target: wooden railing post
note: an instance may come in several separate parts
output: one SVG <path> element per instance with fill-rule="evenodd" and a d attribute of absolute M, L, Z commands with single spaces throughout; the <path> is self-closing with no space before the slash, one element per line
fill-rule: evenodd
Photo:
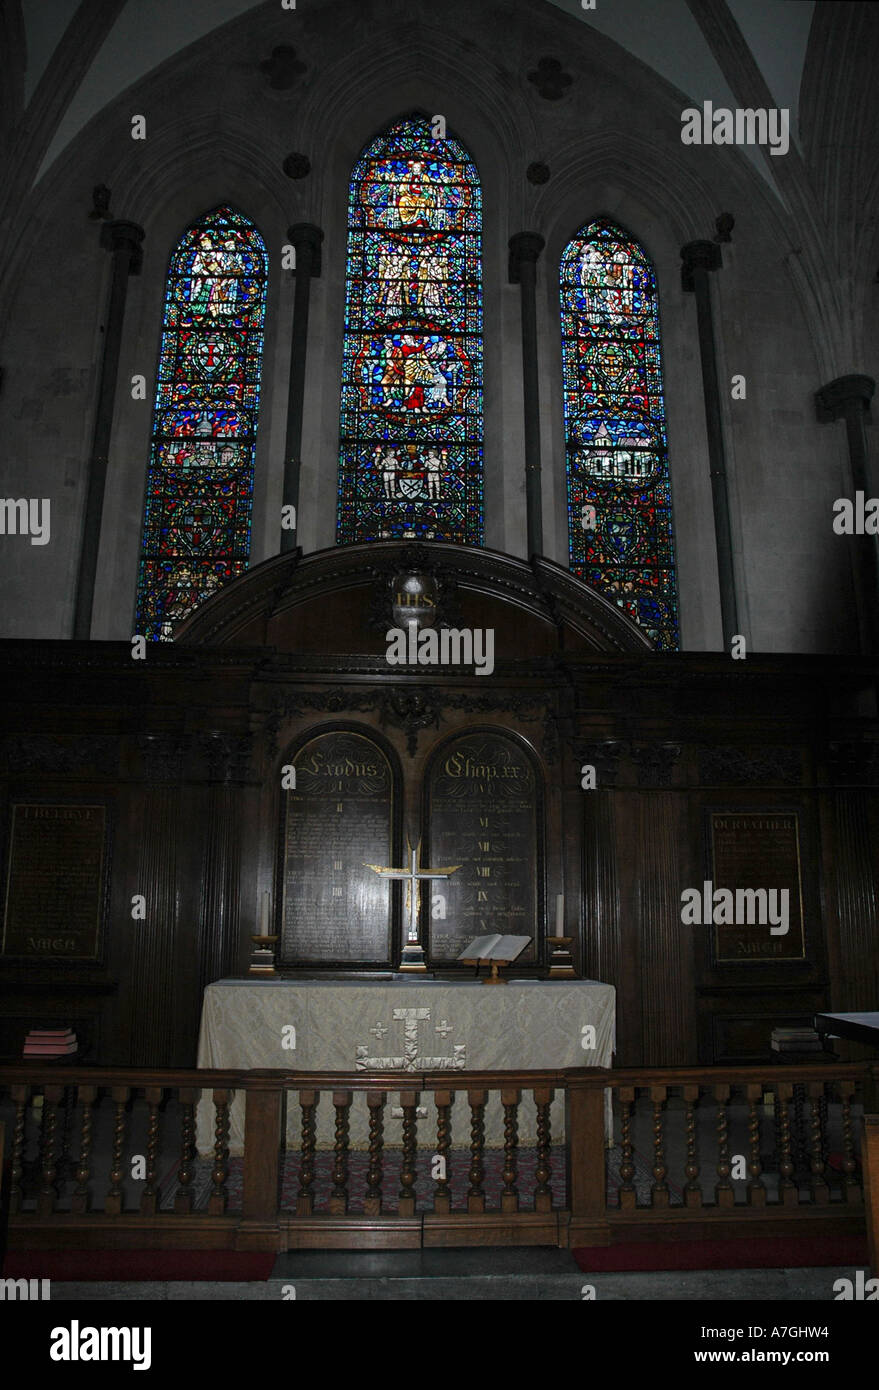
<path fill-rule="evenodd" d="M 829 1189 L 826 1179 L 826 1168 L 824 1154 L 824 1140 L 821 1111 L 824 1097 L 824 1084 L 820 1082 L 810 1082 L 807 1086 L 810 1110 L 809 1121 L 809 1145 L 810 1193 L 814 1204 L 825 1204 L 829 1202 Z"/>
<path fill-rule="evenodd" d="M 634 1147 L 632 1137 L 632 1126 L 633 1110 L 636 1103 L 636 1088 L 632 1086 L 621 1086 L 617 1088 L 617 1096 L 620 1108 L 621 1138 L 621 1157 L 620 1170 L 621 1184 L 619 1190 L 619 1206 L 621 1210 L 634 1210 L 637 1204 L 637 1191 L 632 1181 L 635 1171 L 633 1159 L 634 1155 Z"/>
<path fill-rule="evenodd" d="M 228 1145 L 230 1128 L 229 1105 L 234 1093 L 225 1088 L 216 1088 L 213 1092 L 213 1100 L 215 1108 L 215 1122 L 214 1165 L 212 1171 L 212 1189 L 208 1204 L 209 1213 L 213 1215 L 222 1215 L 226 1209 L 228 1198 L 227 1187 L 229 1150 Z"/>
<path fill-rule="evenodd" d="M 762 1083 L 747 1083 L 744 1089 L 748 1105 L 748 1133 L 749 1149 L 747 1197 L 749 1205 L 757 1207 L 766 1207 L 766 1187 L 761 1178 L 762 1168 L 760 1153 L 760 1119 L 758 1106 L 762 1099 L 763 1090 Z"/>
<path fill-rule="evenodd" d="M 416 1196 L 415 1189 L 417 1173 L 417 1109 L 420 1092 L 415 1090 L 404 1090 L 399 1093 L 401 1106 L 403 1111 L 402 1142 L 401 1184 L 398 1202 L 399 1216 L 414 1216 L 416 1208 Z"/>
<path fill-rule="evenodd" d="M 437 1112 L 437 1134 L 436 1155 L 442 1159 L 440 1174 L 435 1186 L 433 1207 L 434 1213 L 446 1215 L 451 1211 L 450 1166 L 451 1158 L 451 1108 L 455 1099 L 455 1092 L 447 1088 L 443 1088 L 436 1091 L 434 1098 Z"/>
<path fill-rule="evenodd" d="M 856 1091 L 856 1082 L 844 1080 L 839 1083 L 842 1108 L 843 1147 L 844 1159 L 843 1163 L 844 1179 L 843 1195 L 846 1202 L 855 1205 L 861 1205 L 864 1199 L 864 1195 L 855 1175 L 857 1166 L 854 1148 L 854 1140 L 851 1107 Z"/>
<path fill-rule="evenodd" d="M 718 1207 L 732 1207 L 735 1202 L 735 1193 L 730 1180 L 731 1169 L 728 1136 L 728 1115 L 727 1106 L 730 1098 L 731 1088 L 729 1084 L 717 1084 L 712 1087 L 716 1104 L 716 1126 L 718 1158 L 716 1168 L 718 1179 L 715 1185 L 715 1200 Z"/>
<path fill-rule="evenodd" d="M 179 1087 L 178 1098 L 182 1114 L 181 1125 L 181 1151 L 180 1166 L 178 1170 L 178 1188 L 174 1198 L 174 1212 L 180 1214 L 189 1214 L 192 1210 L 193 1195 L 191 1189 L 191 1185 L 194 1178 L 194 1163 L 196 1155 L 195 1134 L 195 1107 L 199 1094 L 193 1087 Z"/>
<path fill-rule="evenodd" d="M 23 1194 L 22 1186 L 26 1124 L 26 1111 L 29 1094 L 29 1085 L 19 1083 L 11 1085 L 11 1095 L 16 1107 L 12 1136 L 9 1211 L 12 1216 L 20 1211 Z"/>
<path fill-rule="evenodd" d="M 387 1092 L 377 1091 L 367 1091 L 366 1095 L 369 1117 L 368 1164 L 366 1194 L 364 1200 L 364 1214 L 368 1216 L 376 1216 L 382 1213 L 383 1144 L 384 1112 L 387 1096 Z"/>
<path fill-rule="evenodd" d="M 467 1093 L 471 1111 L 471 1131 L 469 1178 L 467 1201 L 467 1213 L 481 1213 L 485 1211 L 484 1176 L 484 1138 L 485 1134 L 484 1111 L 488 1093 L 486 1089 L 476 1089 L 470 1088 Z"/>
<path fill-rule="evenodd" d="M 518 1143 L 518 1108 L 521 1098 L 521 1090 L 517 1088 L 501 1088 L 501 1099 L 504 1109 L 504 1151 L 503 1190 L 501 1196 L 501 1210 L 505 1212 L 515 1212 L 519 1210 L 518 1191 L 516 1184 L 518 1161 L 517 1149 Z"/>
<path fill-rule="evenodd" d="M 865 1114 L 862 1121 L 862 1164 L 866 1221 L 870 1264 L 873 1275 L 879 1276 L 879 1114 Z"/>
<path fill-rule="evenodd" d="M 314 1195 L 311 1189 L 315 1178 L 316 1123 L 316 1109 L 321 1094 L 316 1090 L 304 1089 L 299 1091 L 299 1103 L 301 1111 L 301 1136 L 299 1186 L 296 1204 L 296 1214 L 305 1216 L 313 1214 L 314 1206 Z"/>
<path fill-rule="evenodd" d="M 347 1213 L 348 1205 L 348 1178 L 350 1111 L 353 1093 L 349 1090 L 337 1090 L 332 1093 L 332 1099 L 336 1114 L 334 1138 L 333 1188 L 329 1199 L 328 1208 L 333 1215 L 343 1215 Z"/>
<path fill-rule="evenodd" d="M 80 1149 L 76 1172 L 76 1184 L 71 1199 L 71 1213 L 83 1214 L 89 1211 L 91 1203 L 89 1189 L 93 1118 L 93 1109 L 97 1095 L 97 1086 L 79 1084 L 78 1089 L 78 1098 L 81 1108 Z"/>
<path fill-rule="evenodd" d="M 279 1217 L 282 1144 L 284 1136 L 286 1091 L 281 1083 L 267 1078 L 255 1078 L 245 1082 L 245 1132 L 242 1215 L 236 1243 L 237 1249 L 273 1251 L 280 1249 L 280 1230 Z"/>
<path fill-rule="evenodd" d="M 606 1217 L 605 1128 L 605 1105 L 603 1088 L 590 1082 L 584 1073 L 572 1072 L 566 1076 L 565 1096 L 566 1204 L 570 1213 L 567 1242 L 571 1247 L 581 1243 L 598 1245 L 610 1243 Z"/>
<path fill-rule="evenodd" d="M 163 1088 L 159 1086 L 146 1086 L 145 1091 L 145 1099 L 148 1109 L 147 1139 L 146 1150 L 146 1182 L 141 1196 L 140 1209 L 142 1215 L 151 1216 L 156 1215 L 158 1200 L 157 1183 L 160 1121 L 159 1110 L 163 1097 Z M 83 1120 L 83 1142 L 85 1146 L 85 1117 L 87 1112 L 84 1103 Z"/>
<path fill-rule="evenodd" d="M 536 1108 L 536 1137 L 537 1159 L 535 1173 L 534 1212 L 550 1213 L 552 1209 L 552 1197 L 551 1178 L 552 1174 L 551 1155 L 551 1106 L 554 1096 L 554 1088 L 547 1086 L 538 1086 L 533 1089 L 533 1096 Z"/>
<path fill-rule="evenodd" d="M 664 1085 L 655 1085 L 650 1087 L 649 1091 L 653 1114 L 653 1166 L 652 1171 L 654 1180 L 651 1189 L 651 1207 L 663 1210 L 669 1206 L 670 1195 L 667 1179 L 668 1170 L 666 1165 L 663 1120 L 663 1107 L 667 1100 L 668 1088 Z"/>
<path fill-rule="evenodd" d="M 114 1118 L 110 1182 L 104 1205 L 106 1215 L 118 1216 L 122 1212 L 124 1195 L 122 1186 L 124 1177 L 125 1121 L 126 1111 L 131 1093 L 131 1087 L 120 1085 L 111 1088 L 111 1097 L 114 1104 Z"/>
<path fill-rule="evenodd" d="M 46 1085 L 44 1093 L 43 1126 L 43 1160 L 41 1182 L 37 1200 L 37 1215 L 42 1219 L 52 1214 L 57 1196 L 56 1182 L 58 1162 L 58 1140 L 57 1131 L 58 1109 L 63 1097 L 64 1088 L 59 1085 Z"/>
<path fill-rule="evenodd" d="M 687 1179 L 684 1191 L 685 1206 L 689 1208 L 701 1208 L 703 1200 L 702 1189 L 699 1179 L 700 1175 L 697 1122 L 697 1109 L 700 1096 L 700 1088 L 698 1084 L 683 1085 L 682 1092 L 686 1108 L 686 1119 L 685 1123 L 686 1133 L 687 1157 L 685 1172 Z"/>
<path fill-rule="evenodd" d="M 779 1196 L 783 1206 L 797 1207 L 799 1201 L 798 1188 L 793 1180 L 794 1166 L 791 1148 L 790 1119 L 788 1105 L 793 1093 L 793 1085 L 785 1082 L 775 1082 L 779 1178 Z"/>

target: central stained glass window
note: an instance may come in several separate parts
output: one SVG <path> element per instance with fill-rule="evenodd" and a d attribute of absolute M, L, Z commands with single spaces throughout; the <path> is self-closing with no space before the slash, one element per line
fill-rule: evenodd
<path fill-rule="evenodd" d="M 152 640 L 171 640 L 176 625 L 225 583 L 248 569 L 254 464 L 266 298 L 267 256 L 264 242 L 251 222 L 228 207 L 220 207 L 197 221 L 184 234 L 172 256 L 167 280 L 134 630 Z"/>
<path fill-rule="evenodd" d="M 570 560 L 570 569 L 625 610 L 662 651 L 679 647 L 675 570 L 656 280 L 652 265 L 640 246 L 614 225 L 599 219 L 582 229 L 566 248 L 561 265 L 562 332 Z"/>
<path fill-rule="evenodd" d="M 386 539 L 435 539 L 481 546 L 483 538 L 483 465 L 481 191 L 476 170 L 462 146 L 452 138 L 433 139 L 431 119 L 418 116 L 398 122 L 368 146 L 355 167 L 350 186 L 345 337 L 343 350 L 338 525 L 339 544 Z"/>

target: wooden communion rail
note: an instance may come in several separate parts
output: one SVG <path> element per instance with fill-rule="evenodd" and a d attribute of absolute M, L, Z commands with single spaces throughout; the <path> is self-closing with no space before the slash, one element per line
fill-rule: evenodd
<path fill-rule="evenodd" d="M 225 1249 L 278 1251 L 301 1248 L 376 1249 L 474 1245 L 606 1245 L 625 1241 L 820 1234 L 864 1234 L 864 1187 L 879 1195 L 879 1120 L 862 1121 L 865 1091 L 872 1105 L 879 1065 L 820 1063 L 781 1067 L 350 1074 L 271 1071 L 148 1070 L 19 1065 L 0 1068 L 0 1120 L 6 1119 L 9 1249 Z M 214 1105 L 213 1158 L 199 1159 L 196 1149 L 196 1106 L 201 1096 Z M 229 1158 L 230 1106 L 234 1093 L 243 1093 L 246 1108 L 243 1156 Z M 348 1142 L 352 1106 L 366 1104 L 369 1147 L 358 1155 Z M 503 1110 L 503 1148 L 492 1152 L 485 1145 L 485 1113 L 489 1099 Z M 334 1147 L 321 1154 L 316 1143 L 317 1105 L 334 1109 Z M 402 1145 L 393 1149 L 382 1139 L 389 1097 L 402 1108 Z M 564 1096 L 564 1147 L 552 1146 L 551 1103 Z M 286 1144 L 286 1105 L 295 1093 L 298 1146 Z M 605 1088 L 613 1096 L 614 1146 L 605 1141 Z M 453 1116 L 469 1125 L 469 1147 L 453 1148 Z M 419 1125 L 419 1100 L 430 1095 L 436 1107 L 436 1123 Z M 518 1139 L 523 1105 L 537 1141 L 526 1149 Z M 875 1208 L 867 1220 L 873 1238 L 879 1215 Z"/>

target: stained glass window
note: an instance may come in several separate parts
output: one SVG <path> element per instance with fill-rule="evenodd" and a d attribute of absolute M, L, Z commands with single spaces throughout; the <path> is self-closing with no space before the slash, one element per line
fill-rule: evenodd
<path fill-rule="evenodd" d="M 414 116 L 396 124 L 367 147 L 354 169 L 349 195 L 348 266 L 341 406 L 338 542 L 342 544 L 375 539 L 437 539 L 480 545 L 483 535 L 481 192 L 475 167 L 456 139 L 432 137 L 437 122 Z"/>
<path fill-rule="evenodd" d="M 167 280 L 137 594 L 135 631 L 153 640 L 170 640 L 175 625 L 221 586 L 245 570 L 249 561 L 254 457 L 266 297 L 267 254 L 261 236 L 247 219 L 225 206 L 204 216 L 186 231 L 171 258 Z"/>
<path fill-rule="evenodd" d="M 675 571 L 656 281 L 652 265 L 639 245 L 611 223 L 595 220 L 568 244 L 561 263 L 562 330 L 570 561 L 572 571 L 613 600 L 649 635 L 659 650 L 674 650 L 679 646 Z"/>

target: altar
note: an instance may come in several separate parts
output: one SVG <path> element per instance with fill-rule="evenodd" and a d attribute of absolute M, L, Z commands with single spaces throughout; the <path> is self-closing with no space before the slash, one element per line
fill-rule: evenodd
<path fill-rule="evenodd" d="M 197 1059 L 200 1068 L 354 1072 L 429 1071 L 554 1070 L 585 1066 L 610 1067 L 615 1043 L 615 990 L 611 985 L 587 980 L 520 980 L 492 989 L 475 980 L 435 980 L 409 977 L 371 980 L 232 979 L 215 982 L 205 990 Z M 368 1119 L 365 1094 L 356 1092 L 351 1109 L 350 1147 L 366 1147 Z M 419 1101 L 418 1145 L 431 1146 L 436 1140 L 436 1113 L 431 1097 L 424 1093 Z M 213 1109 L 207 1091 L 198 1106 L 198 1151 L 209 1154 L 213 1143 Z M 503 1117 L 499 1096 L 492 1096 L 485 1111 L 486 1145 L 496 1147 L 503 1143 Z M 525 1091 L 519 1109 L 519 1142 L 525 1146 L 535 1140 L 535 1105 Z M 452 1143 L 455 1148 L 469 1145 L 469 1107 L 461 1100 L 452 1112 Z M 399 1098 L 389 1089 L 384 1141 L 391 1146 L 401 1144 Z M 230 1153 L 242 1153 L 244 1097 L 237 1095 L 231 1107 Z M 325 1102 L 317 1108 L 317 1147 L 333 1147 L 333 1107 Z M 292 1091 L 287 1115 L 287 1143 L 295 1147 L 299 1141 L 299 1112 Z M 564 1103 L 559 1092 L 550 1111 L 553 1143 L 564 1134 Z"/>

